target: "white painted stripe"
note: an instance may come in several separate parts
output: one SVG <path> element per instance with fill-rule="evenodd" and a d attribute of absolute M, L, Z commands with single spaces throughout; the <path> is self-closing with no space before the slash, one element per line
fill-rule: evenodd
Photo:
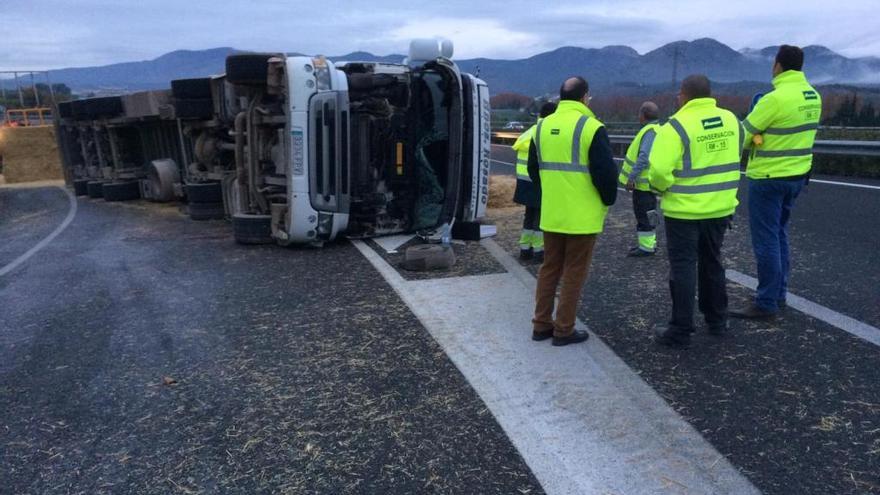
<path fill-rule="evenodd" d="M 499 160 L 491 159 L 490 161 L 494 162 L 508 166 L 515 167 L 515 166 L 513 163 L 501 161 Z"/>
<path fill-rule="evenodd" d="M 851 187 L 868 189 L 875 190 L 880 190 L 880 186 L 869 185 L 865 184 L 843 182 L 826 180 L 822 179 L 817 179 L 811 178 L 809 183 L 818 183 L 836 185 Z"/>
<path fill-rule="evenodd" d="M 858 337 L 880 347 L 880 329 L 852 318 L 796 295 L 789 293 L 787 297 L 788 306 Z M 755 291 L 758 285 L 758 280 L 750 276 L 737 271 L 728 269 L 726 275 L 729 280 Z"/>
<path fill-rule="evenodd" d="M 60 233 L 64 231 L 73 220 L 77 211 L 77 202 L 75 196 L 66 188 L 62 186 L 55 186 L 64 191 L 68 198 L 70 206 L 68 214 L 61 224 L 52 232 L 26 252 L 0 269 L 0 276 L 4 276 L 12 271 L 45 247 L 57 237 Z"/>
<path fill-rule="evenodd" d="M 676 492 L 683 486 L 688 493 L 751 494 L 759 492 L 690 425 L 671 409 L 647 384 L 595 336 L 584 344 L 561 348 L 530 340 L 530 319 L 536 280 L 491 239 L 481 242 L 506 269 L 506 273 L 407 282 L 371 248 L 361 241 L 353 241 L 357 248 L 385 278 L 452 360 L 493 414 L 548 494 L 591 494 L 610 493 L 647 494 Z"/>

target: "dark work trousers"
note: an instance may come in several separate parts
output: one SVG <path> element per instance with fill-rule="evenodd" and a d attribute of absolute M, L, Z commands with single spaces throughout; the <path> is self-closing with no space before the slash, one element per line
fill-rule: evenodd
<path fill-rule="evenodd" d="M 668 256 L 670 264 L 670 279 L 669 284 L 673 305 L 669 328 L 675 332 L 689 333 L 694 331 L 693 315 L 695 297 L 698 285 L 699 307 L 709 328 L 722 327 L 726 325 L 728 301 L 726 290 L 725 272 L 722 261 L 721 252 L 725 231 L 729 225 L 730 217 L 701 220 L 683 220 L 665 217 Z"/>
<path fill-rule="evenodd" d="M 654 194 L 648 191 L 632 190 L 633 207 L 637 223 L 637 232 L 649 232 L 654 231 L 655 227 L 649 219 L 648 212 L 657 208 L 657 200 Z"/>
<path fill-rule="evenodd" d="M 534 231 L 540 231 L 540 208 L 526 206 L 525 211 L 523 223 L 523 230 Z"/>

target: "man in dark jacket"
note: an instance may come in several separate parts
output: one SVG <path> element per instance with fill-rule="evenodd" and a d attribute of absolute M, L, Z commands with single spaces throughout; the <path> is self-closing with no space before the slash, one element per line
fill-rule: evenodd
<path fill-rule="evenodd" d="M 539 264 L 543 262 L 544 254 L 544 244 L 543 233 L 540 229 L 540 197 L 529 176 L 527 167 L 530 147 L 537 124 L 536 124 L 520 135 L 512 147 L 517 153 L 516 169 L 517 183 L 513 201 L 525 207 L 525 211 L 522 231 L 519 243 L 520 247 L 520 259 L 527 260 L 533 258 Z M 540 109 L 538 122 L 554 112 L 557 106 L 555 102 L 547 102 Z"/>

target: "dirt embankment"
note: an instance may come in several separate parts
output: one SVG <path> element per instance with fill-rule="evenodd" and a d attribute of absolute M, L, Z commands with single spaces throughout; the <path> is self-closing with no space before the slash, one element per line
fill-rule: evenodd
<path fill-rule="evenodd" d="M 62 179 L 63 175 L 58 156 L 57 144 L 53 127 L 44 127 L 5 127 L 0 129 L 0 183 L 15 183 Z"/>
<path fill-rule="evenodd" d="M 511 176 L 494 175 L 490 177 L 490 191 L 488 204 L 489 208 L 503 208 L 517 206 L 513 201 L 514 192 L 516 188 L 516 178 Z"/>

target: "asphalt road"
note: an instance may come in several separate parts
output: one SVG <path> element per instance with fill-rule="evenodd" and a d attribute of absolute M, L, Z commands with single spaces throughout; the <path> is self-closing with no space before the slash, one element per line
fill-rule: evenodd
<path fill-rule="evenodd" d="M 318 250 L 236 246 L 226 222 L 192 222 L 173 207 L 79 199 L 79 210 L 71 225 L 50 244 L 0 281 L 0 493 L 474 493 L 542 493 L 537 481 L 478 396 L 402 301 L 351 244 L 340 242 Z M 67 197 L 58 187 L 28 190 L 0 188 L 0 268 L 56 227 L 66 213 Z"/>

